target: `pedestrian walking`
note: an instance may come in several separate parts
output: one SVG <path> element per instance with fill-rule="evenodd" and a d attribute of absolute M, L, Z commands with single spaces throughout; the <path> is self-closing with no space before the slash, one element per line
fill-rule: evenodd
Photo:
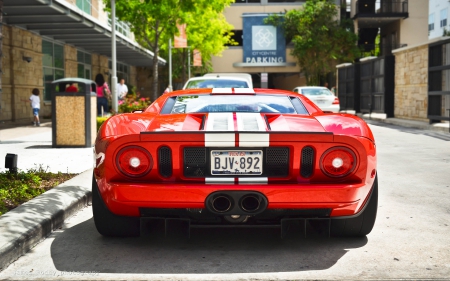
<path fill-rule="evenodd" d="M 29 99 L 32 108 L 33 116 L 33 125 L 36 126 L 40 126 L 39 114 L 40 108 L 40 104 L 39 89 L 35 88 L 32 90 L 32 94 Z"/>
<path fill-rule="evenodd" d="M 97 98 L 97 115 L 101 117 L 102 116 L 108 112 L 109 112 L 109 109 L 108 102 L 111 96 L 111 93 L 107 83 L 105 81 L 103 75 L 99 73 L 99 74 L 96 75 L 95 80 L 97 87 L 97 92 L 96 90 Z"/>
<path fill-rule="evenodd" d="M 128 88 L 126 84 L 125 85 L 125 80 L 123 77 L 117 85 L 117 92 L 118 100 L 124 100 L 126 96 L 128 93 Z"/>

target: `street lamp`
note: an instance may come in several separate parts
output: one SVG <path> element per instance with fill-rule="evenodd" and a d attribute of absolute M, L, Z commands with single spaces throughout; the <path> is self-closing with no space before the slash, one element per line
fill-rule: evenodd
<path fill-rule="evenodd" d="M 111 55 L 112 63 L 112 73 L 111 84 L 112 104 L 113 112 L 116 113 L 118 112 L 118 99 L 116 90 L 117 84 L 116 60 L 116 38 L 115 25 L 116 19 L 115 0 L 111 0 L 111 23 L 112 27 L 111 38 L 111 47 L 112 51 Z"/>

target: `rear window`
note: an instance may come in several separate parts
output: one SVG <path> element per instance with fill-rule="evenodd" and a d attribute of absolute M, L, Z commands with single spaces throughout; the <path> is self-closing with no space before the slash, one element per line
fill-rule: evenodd
<path fill-rule="evenodd" d="M 264 95 L 183 95 L 169 99 L 163 109 L 162 114 L 202 113 L 213 112 L 228 112 L 279 113 L 296 114 L 294 113 L 307 114 L 306 109 L 301 105 L 293 104 L 292 100 L 293 98 L 286 96 Z"/>
<path fill-rule="evenodd" d="M 189 81 L 186 87 L 186 89 L 204 88 L 249 88 L 248 84 L 246 81 L 227 79 L 206 79 L 202 80 L 195 80 Z"/>
<path fill-rule="evenodd" d="M 321 95 L 333 95 L 333 94 L 330 90 L 326 89 L 322 89 L 319 88 L 315 89 L 301 89 L 301 93 L 305 95 L 312 95 L 316 96 Z"/>

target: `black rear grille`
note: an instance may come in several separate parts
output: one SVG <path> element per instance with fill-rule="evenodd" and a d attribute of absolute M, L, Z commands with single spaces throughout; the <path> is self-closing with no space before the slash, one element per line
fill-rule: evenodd
<path fill-rule="evenodd" d="M 172 153 L 170 148 L 168 147 L 161 147 L 158 152 L 158 163 L 159 171 L 160 175 L 167 178 L 168 177 L 172 176 Z"/>
<path fill-rule="evenodd" d="M 301 158 L 300 169 L 300 173 L 302 177 L 307 178 L 311 177 L 313 173 L 314 167 L 314 149 L 311 147 L 307 146 L 302 149 Z"/>
<path fill-rule="evenodd" d="M 207 174 L 206 168 L 207 166 L 206 148 L 202 147 L 193 147 L 189 148 L 184 148 L 184 175 L 190 177 L 205 177 Z"/>
<path fill-rule="evenodd" d="M 289 171 L 289 149 L 285 147 L 270 147 L 266 149 L 266 165 L 265 169 L 266 173 L 265 173 L 267 177 L 284 177 L 288 175 Z"/>

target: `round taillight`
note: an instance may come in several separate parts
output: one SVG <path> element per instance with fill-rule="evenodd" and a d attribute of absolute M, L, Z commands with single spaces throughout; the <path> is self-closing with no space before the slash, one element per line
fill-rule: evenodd
<path fill-rule="evenodd" d="M 153 165 L 153 160 L 151 155 L 148 151 L 141 147 L 137 146 L 129 146 L 121 149 L 117 155 L 116 160 L 116 164 L 119 170 L 125 175 L 131 177 L 140 177 L 146 174 L 152 169 Z"/>
<path fill-rule="evenodd" d="M 331 177 L 343 177 L 351 173 L 354 169 L 356 165 L 356 158 L 354 153 L 350 149 L 343 147 L 335 147 L 327 150 L 322 156 L 320 162 L 320 166 L 322 171 L 327 175 Z"/>

